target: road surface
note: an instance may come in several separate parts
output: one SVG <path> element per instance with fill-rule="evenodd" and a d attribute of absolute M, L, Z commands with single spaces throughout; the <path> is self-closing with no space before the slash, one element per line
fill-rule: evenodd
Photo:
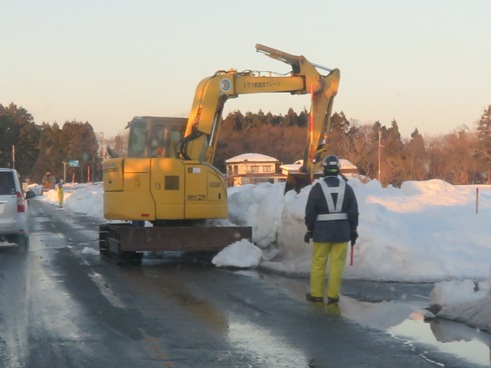
<path fill-rule="evenodd" d="M 331 368 L 352 367 L 476 367 L 449 354 L 433 353 L 370 325 L 370 313 L 362 312 L 361 292 L 355 283 L 348 287 L 353 297 L 343 297 L 339 307 L 311 304 L 303 300 L 307 285 L 307 279 L 298 280 L 255 272 L 218 269 L 212 266 L 172 259 L 144 259 L 142 266 L 121 267 L 104 261 L 92 253 L 98 246 L 98 221 L 88 217 L 74 215 L 48 204 L 31 199 L 31 241 L 28 249 L 6 246 L 0 248 L 0 368 L 88 368 L 109 368 L 254 367 Z M 389 289 L 381 284 L 364 284 L 372 298 L 383 297 L 388 293 L 407 292 L 418 297 L 413 291 Z M 367 324 L 348 316 L 368 318 Z"/>

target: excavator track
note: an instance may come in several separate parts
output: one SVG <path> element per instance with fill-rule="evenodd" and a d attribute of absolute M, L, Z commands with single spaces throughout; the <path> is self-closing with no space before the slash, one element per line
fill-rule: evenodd
<path fill-rule="evenodd" d="M 173 226 L 139 227 L 128 224 L 105 224 L 100 226 L 99 241 L 100 256 L 113 263 L 121 265 L 126 264 L 141 264 L 144 251 L 172 251 L 195 252 L 219 252 L 229 245 L 239 240 L 244 239 L 252 240 L 252 227 L 228 226 L 221 227 L 203 226 Z"/>
<path fill-rule="evenodd" d="M 143 253 L 134 251 L 125 251 L 121 250 L 121 240 L 120 233 L 114 229 L 114 227 L 106 224 L 104 225 L 100 225 L 99 236 L 99 251 L 102 258 L 115 264 L 122 265 L 134 264 L 137 265 L 141 264 Z M 117 226 L 132 226 L 129 224 L 125 224 Z"/>

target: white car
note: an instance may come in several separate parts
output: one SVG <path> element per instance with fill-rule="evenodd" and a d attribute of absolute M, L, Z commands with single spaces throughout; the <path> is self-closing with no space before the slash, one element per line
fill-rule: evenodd
<path fill-rule="evenodd" d="M 35 197 L 34 191 L 27 191 L 25 198 L 23 192 L 18 173 L 15 169 L 4 168 L 0 168 L 0 242 L 4 242 L 15 243 L 21 247 L 27 247 L 29 244 L 29 237 L 27 225 L 28 214 L 27 209 L 28 204 L 26 199 Z"/>

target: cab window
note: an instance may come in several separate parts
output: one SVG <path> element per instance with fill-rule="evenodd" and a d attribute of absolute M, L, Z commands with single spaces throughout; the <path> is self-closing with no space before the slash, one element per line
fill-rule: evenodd
<path fill-rule="evenodd" d="M 156 125 L 152 127 L 152 132 L 150 135 L 150 156 L 153 157 L 176 158 L 176 154 L 175 152 L 177 143 L 181 140 L 182 136 L 182 127 L 167 124 L 163 125 Z"/>
<path fill-rule="evenodd" d="M 133 123 L 131 127 L 129 139 L 128 156 L 136 158 L 145 157 L 146 134 L 146 123 L 143 121 Z"/>

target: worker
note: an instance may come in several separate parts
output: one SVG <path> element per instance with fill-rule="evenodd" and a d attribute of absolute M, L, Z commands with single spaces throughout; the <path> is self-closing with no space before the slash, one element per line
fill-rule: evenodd
<path fill-rule="evenodd" d="M 43 186 L 47 189 L 55 189 L 56 179 L 51 173 L 51 172 L 48 171 L 43 178 Z"/>
<path fill-rule="evenodd" d="M 323 172 L 325 176 L 314 184 L 308 196 L 305 213 L 305 222 L 307 229 L 304 239 L 307 244 L 313 239 L 313 248 L 310 281 L 310 292 L 306 294 L 306 300 L 313 302 L 324 302 L 326 266 L 329 259 L 329 271 L 327 289 L 327 304 L 338 303 L 344 268 L 346 261 L 348 245 L 349 240 L 353 246 L 358 236 L 357 230 L 359 213 L 356 197 L 352 188 L 340 175 L 340 166 L 339 159 L 334 155 L 329 155 L 323 163 Z"/>
<path fill-rule="evenodd" d="M 58 184 L 57 187 L 57 192 L 59 204 L 59 207 L 62 208 L 63 206 L 64 198 L 64 194 L 63 179 L 60 179 Z"/>

